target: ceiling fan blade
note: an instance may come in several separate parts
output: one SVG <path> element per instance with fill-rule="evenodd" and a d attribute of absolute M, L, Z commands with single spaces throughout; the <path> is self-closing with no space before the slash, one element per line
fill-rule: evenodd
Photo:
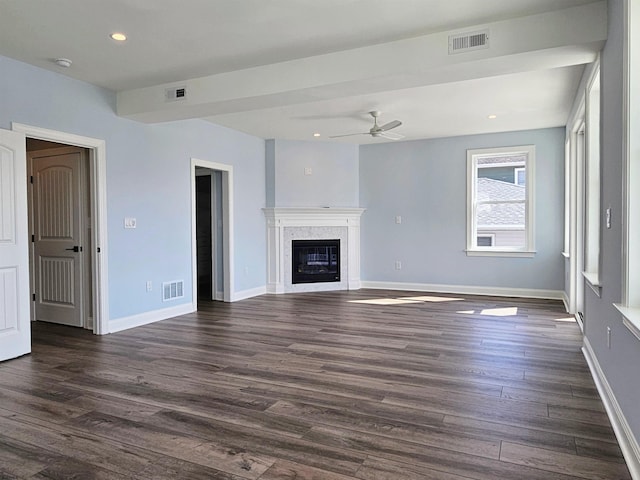
<path fill-rule="evenodd" d="M 405 138 L 405 136 L 397 133 L 391 132 L 382 132 L 378 135 L 380 136 L 387 139 L 394 140 L 399 140 L 403 138 Z"/>
<path fill-rule="evenodd" d="M 369 132 L 362 132 L 360 133 L 356 133 L 340 135 L 330 136 L 327 138 L 337 138 L 351 136 L 369 134 Z"/>
<path fill-rule="evenodd" d="M 380 131 L 387 131 L 402 125 L 402 122 L 398 120 L 394 120 L 380 127 Z"/>

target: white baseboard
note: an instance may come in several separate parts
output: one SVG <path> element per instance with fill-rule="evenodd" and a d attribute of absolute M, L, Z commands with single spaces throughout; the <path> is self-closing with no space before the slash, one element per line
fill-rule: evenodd
<path fill-rule="evenodd" d="M 571 313 L 569 307 L 569 299 L 567 294 L 566 291 L 562 291 L 562 299 L 565 309 L 568 312 L 566 313 Z"/>
<path fill-rule="evenodd" d="M 640 480 L 640 447 L 634 436 L 610 385 L 607 380 L 588 339 L 584 336 L 584 345 L 582 350 L 603 403 L 621 449 L 631 475 L 634 480 Z"/>
<path fill-rule="evenodd" d="M 478 286 L 448 285 L 394 282 L 362 281 L 361 284 L 362 288 L 415 291 L 425 292 L 446 293 L 476 295 L 482 295 L 512 297 L 551 299 L 561 300 L 564 292 L 557 290 L 530 289 L 518 288 L 490 287 Z"/>
<path fill-rule="evenodd" d="M 242 300 L 246 299 L 265 294 L 268 292 L 266 286 L 262 286 L 252 289 L 250 289 L 237 292 L 233 292 L 232 296 L 230 301 L 233 302 Z"/>
<path fill-rule="evenodd" d="M 139 314 L 110 320 L 108 324 L 108 332 L 113 333 L 140 326 L 193 312 L 198 309 L 191 303 L 187 303 L 167 308 L 146 312 Z"/>

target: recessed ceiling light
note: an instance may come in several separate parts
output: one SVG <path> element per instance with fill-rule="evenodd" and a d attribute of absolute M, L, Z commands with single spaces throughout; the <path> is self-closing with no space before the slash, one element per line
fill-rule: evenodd
<path fill-rule="evenodd" d="M 491 114 L 486 118 L 491 119 L 496 119 L 497 117 L 497 115 L 495 114 Z"/>
<path fill-rule="evenodd" d="M 119 32 L 115 32 L 110 35 L 110 36 L 113 40 L 121 42 L 125 41 L 127 38 L 127 36 L 123 33 Z"/>
<path fill-rule="evenodd" d="M 319 133 L 314 133 L 313 136 L 315 137 L 319 137 L 322 135 Z"/>

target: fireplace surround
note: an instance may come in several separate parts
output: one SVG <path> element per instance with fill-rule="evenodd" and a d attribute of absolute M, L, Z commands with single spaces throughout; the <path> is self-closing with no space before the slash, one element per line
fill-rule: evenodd
<path fill-rule="evenodd" d="M 364 210 L 360 208 L 347 208 L 278 207 L 263 209 L 267 222 L 267 292 L 276 294 L 294 292 L 360 289 L 361 285 L 360 278 L 360 217 Z M 292 244 L 294 240 L 339 240 L 338 252 L 340 277 L 338 281 L 325 281 L 310 283 L 306 282 L 294 283 L 292 274 L 293 256 Z"/>

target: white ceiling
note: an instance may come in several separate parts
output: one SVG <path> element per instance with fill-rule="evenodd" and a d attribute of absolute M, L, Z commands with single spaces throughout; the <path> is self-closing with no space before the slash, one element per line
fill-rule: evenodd
<path fill-rule="evenodd" d="M 183 0 L 1 0 L 0 5 L 0 54 L 117 91 L 119 114 L 148 122 L 197 117 L 265 138 L 313 140 L 312 133 L 321 132 L 320 142 L 330 135 L 366 131 L 371 126 L 368 110 L 382 110 L 381 123 L 400 118 L 404 124 L 395 130 L 407 139 L 429 138 L 564 125 L 585 63 L 592 60 L 602 44 L 600 30 L 590 24 L 580 6 L 594 3 L 588 0 Z M 460 54 L 454 59 L 442 58 L 434 47 L 448 34 L 488 25 L 495 34 L 488 51 Z M 182 84 L 188 87 L 188 106 L 160 104 L 166 86 Z M 365 136 L 353 136 L 335 141 L 366 143 L 386 141 Z M 554 21 L 582 34 L 567 36 L 560 29 L 546 30 Z M 108 34 L 119 30 L 128 34 L 128 41 L 117 45 Z M 54 65 L 53 58 L 66 57 L 74 62 L 68 70 Z M 496 120 L 486 119 L 489 114 L 497 114 Z M 510 45 L 498 45 L 507 38 Z M 551 11 L 554 16 L 539 16 Z"/>

